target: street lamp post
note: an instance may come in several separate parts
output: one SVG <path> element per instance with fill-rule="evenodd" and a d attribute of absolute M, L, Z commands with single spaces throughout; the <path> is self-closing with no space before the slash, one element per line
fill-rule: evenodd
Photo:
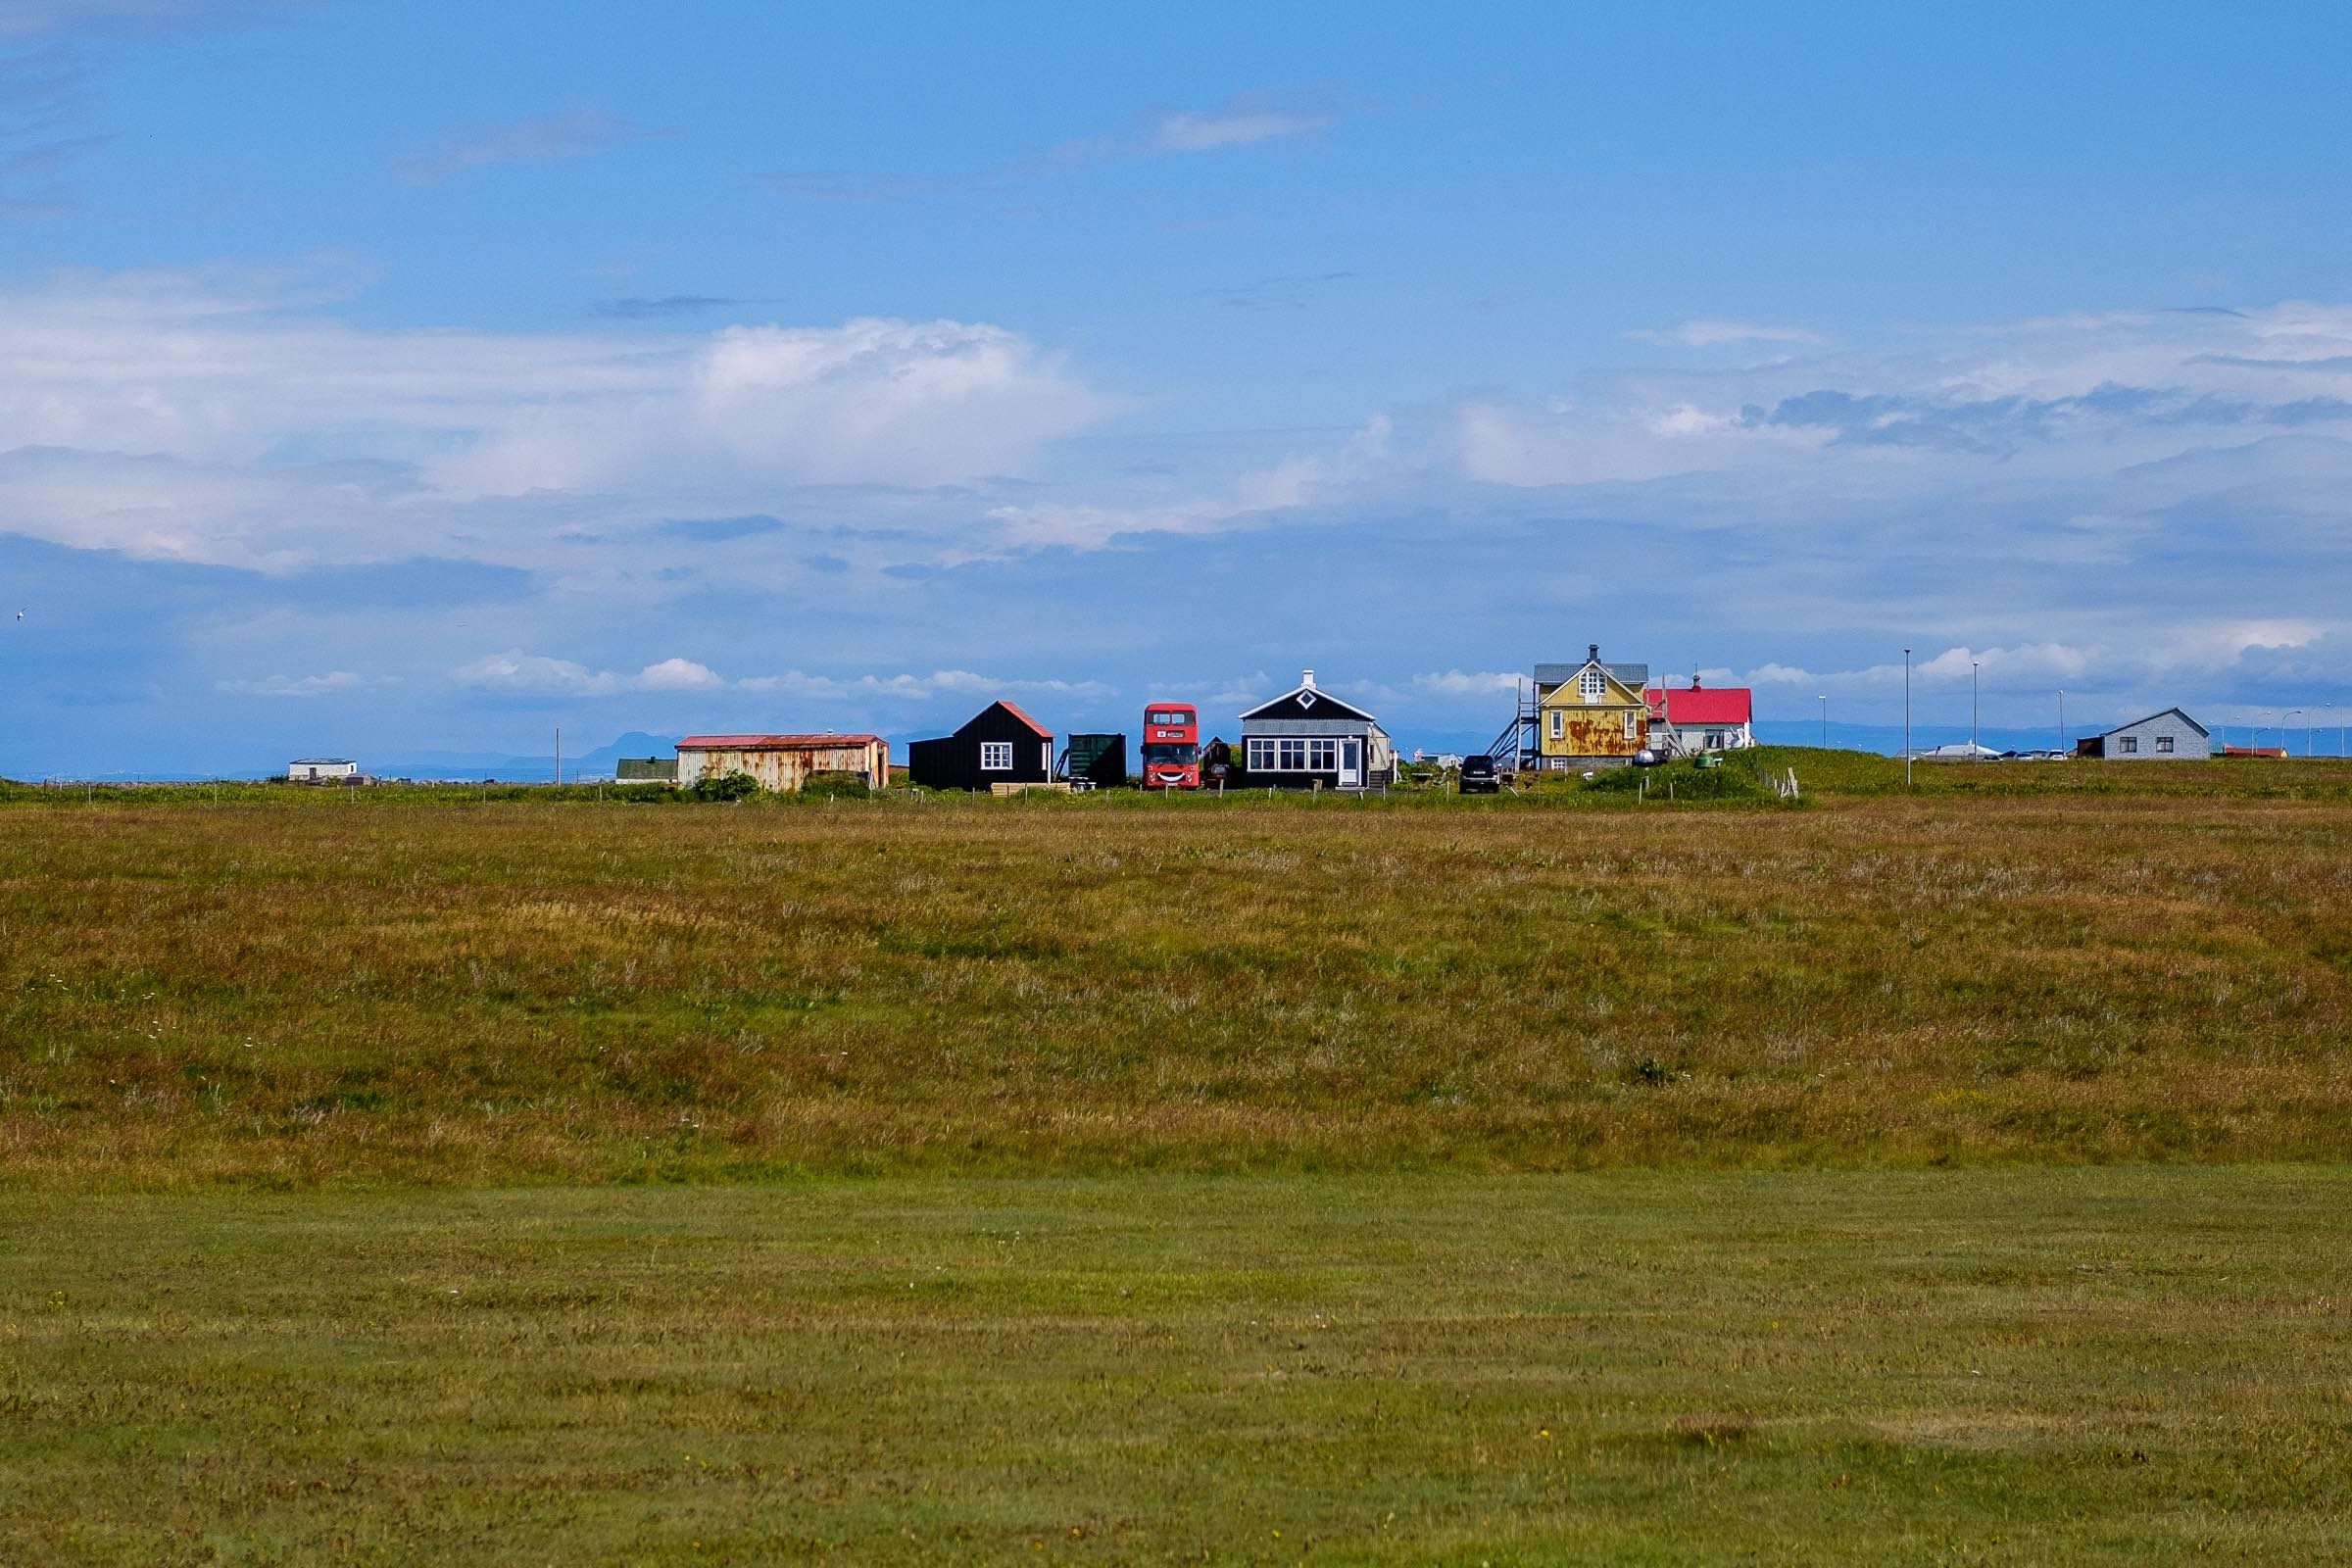
<path fill-rule="evenodd" d="M 1821 742 L 1823 749 L 1827 749 L 1827 694 L 1821 694 L 1818 699 L 1821 706 Z"/>
<path fill-rule="evenodd" d="M 1911 700 L 1910 650 L 1907 646 L 1903 651 L 1904 659 L 1904 741 L 1906 789 L 1911 788 L 1913 781 L 1913 749 L 1911 727 Z"/>
<path fill-rule="evenodd" d="M 2067 744 L 2067 734 L 2064 716 L 2064 689 L 2057 690 L 2059 753 L 2063 756 L 2071 750 Z"/>
<path fill-rule="evenodd" d="M 2282 758 L 2291 758 L 2291 746 L 2287 739 L 2288 727 L 2287 720 L 2293 717 L 2305 715 L 2303 710 L 2288 710 L 2281 716 L 2279 730 L 2281 743 L 2280 748 Z M 2309 736 L 2307 728 L 2307 758 L 2309 754 Z"/>
<path fill-rule="evenodd" d="M 1971 757 L 1972 762 L 1980 760 L 1979 729 L 1978 717 L 1979 711 L 1979 692 L 1978 662 L 1972 660 L 1972 703 Z"/>

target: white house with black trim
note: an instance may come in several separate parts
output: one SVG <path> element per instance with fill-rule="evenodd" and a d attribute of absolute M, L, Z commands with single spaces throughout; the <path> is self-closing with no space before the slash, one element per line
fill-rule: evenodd
<path fill-rule="evenodd" d="M 2204 760 L 2210 755 L 2210 731 L 2177 707 L 2097 735 L 2081 738 L 2077 744 L 2077 757 L 2121 760 Z"/>
<path fill-rule="evenodd" d="M 310 783 L 344 782 L 357 779 L 360 765 L 352 759 L 314 757 L 297 759 L 288 763 L 286 776 L 289 781 Z"/>
<path fill-rule="evenodd" d="M 1395 777 L 1396 754 L 1392 740 L 1372 714 L 1318 688 L 1313 670 L 1307 669 L 1298 687 L 1242 714 L 1242 781 L 1251 787 L 1360 789 L 1388 786 Z"/>

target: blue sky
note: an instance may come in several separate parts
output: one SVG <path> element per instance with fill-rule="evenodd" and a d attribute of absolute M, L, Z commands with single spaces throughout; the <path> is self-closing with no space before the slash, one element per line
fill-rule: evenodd
<path fill-rule="evenodd" d="M 1600 642 L 1609 656 L 1753 685 L 1766 718 L 1896 719 L 1907 645 L 1923 718 L 1964 719 L 1973 661 L 1988 724 L 2044 724 L 2059 687 L 2083 726 L 2180 703 L 2216 725 L 2352 703 L 2344 603 L 2352 467 L 2352 168 L 2337 150 L 2352 25 L 2344 7 L 844 7 L 0 0 L 0 771 L 27 773 L 265 767 L 290 752 L 537 751 L 557 723 L 582 748 L 630 730 L 947 727 L 1001 693 L 1061 729 L 1126 725 L 1149 694 L 1233 712 L 1310 666 L 1412 740 L 1494 731 L 1515 673 Z"/>

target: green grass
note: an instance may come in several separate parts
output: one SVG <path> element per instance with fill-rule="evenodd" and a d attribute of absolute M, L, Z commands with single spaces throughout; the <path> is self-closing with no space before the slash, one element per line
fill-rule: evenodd
<path fill-rule="evenodd" d="M 955 1562 L 1983 1563 L 2352 1560 L 2352 1178 L 2340 1170 L 2242 1167 L 2048 1171 L 890 1181 L 743 1188 L 9 1200 L 0 1210 L 0 1560 L 16 1563 Z"/>
<path fill-rule="evenodd" d="M 2352 1562 L 2352 771 L 2325 766 L 1938 768 L 1905 794 L 1896 763 L 1770 752 L 1813 792 L 1804 810 L 1572 787 L 1505 800 L 893 800 L 640 808 L 580 790 L 489 800 L 393 792 L 142 792 L 0 809 L 0 1564 L 1028 1561 L 1989 1563 Z"/>
<path fill-rule="evenodd" d="M 74 808 L 0 811 L 0 1182 L 58 1188 L 761 1178 L 794 1172 L 1203 1170 L 2345 1157 L 2352 1142 L 2352 807 L 2330 802 L 2064 795 L 1833 799 L 1810 810 L 1396 808 L 1353 805 L 639 807 L 573 805 Z"/>

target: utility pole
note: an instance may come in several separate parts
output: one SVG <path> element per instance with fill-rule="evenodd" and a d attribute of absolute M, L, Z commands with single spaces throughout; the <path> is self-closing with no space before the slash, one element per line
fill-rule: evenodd
<path fill-rule="evenodd" d="M 1979 729 L 1978 718 L 1979 709 L 1978 694 L 1979 690 L 1978 662 L 1972 660 L 1972 707 L 1971 759 L 1972 762 L 1979 760 Z"/>
<path fill-rule="evenodd" d="M 560 725 L 555 728 L 554 784 L 560 788 L 562 780 L 562 748 L 561 729 Z"/>
<path fill-rule="evenodd" d="M 1906 789 L 1911 788 L 1913 781 L 1913 749 L 1911 727 L 1911 696 L 1910 650 L 1907 646 L 1903 651 L 1904 659 L 1904 744 Z"/>
<path fill-rule="evenodd" d="M 1821 742 L 1823 749 L 1827 749 L 1828 744 L 1827 727 L 1827 694 L 1821 694 L 1818 699 L 1821 706 Z"/>
<path fill-rule="evenodd" d="M 2067 743 L 2067 734 L 2064 716 L 2064 691 L 2061 687 L 2057 692 L 2058 715 L 2058 731 L 2059 750 L 2062 756 L 2071 750 Z"/>

